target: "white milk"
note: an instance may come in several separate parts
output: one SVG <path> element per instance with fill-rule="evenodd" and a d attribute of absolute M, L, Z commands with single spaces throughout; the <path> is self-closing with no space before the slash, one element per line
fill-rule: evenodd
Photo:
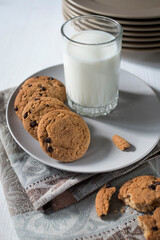
<path fill-rule="evenodd" d="M 64 63 L 65 77 L 66 89 L 68 97 L 73 101 L 78 104 L 85 107 L 99 107 L 109 105 L 113 101 L 114 101 L 118 94 L 118 81 L 120 58 L 120 54 L 117 50 L 117 46 L 115 42 L 111 44 L 95 45 L 88 45 L 76 44 L 69 42 L 67 44 L 66 51 L 64 54 Z M 108 42 L 114 38 L 111 34 L 102 31 L 92 30 L 87 30 L 76 34 L 71 39 L 81 43 L 87 43 L 91 44 Z"/>

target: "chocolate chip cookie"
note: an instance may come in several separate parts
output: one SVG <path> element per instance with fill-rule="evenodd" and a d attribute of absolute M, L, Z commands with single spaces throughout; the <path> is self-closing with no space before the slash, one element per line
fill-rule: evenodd
<path fill-rule="evenodd" d="M 156 207 L 160 207 L 160 178 L 159 178 L 152 176 L 141 176 L 134 178 L 131 180 L 122 185 L 121 189 L 120 187 L 118 198 L 131 207 L 141 212 L 146 212 L 153 211 Z"/>
<path fill-rule="evenodd" d="M 101 217 L 103 215 L 107 215 L 109 207 L 109 205 L 112 195 L 115 193 L 116 189 L 117 188 L 113 187 L 107 188 L 105 184 L 98 192 L 96 196 L 95 203 L 96 210 L 98 217 Z"/>
<path fill-rule="evenodd" d="M 41 147 L 49 156 L 62 162 L 71 162 L 81 158 L 86 152 L 89 146 L 90 142 L 90 133 L 87 125 L 83 119 L 77 114 L 70 111 L 62 110 L 54 110 L 44 115 L 39 124 L 37 132 L 38 134 L 38 138 Z"/>
<path fill-rule="evenodd" d="M 43 97 L 39 98 L 36 98 L 28 103 L 25 107 L 22 114 L 22 120 L 24 128 L 36 139 L 37 139 L 37 131 L 38 125 L 41 119 L 44 115 L 50 111 L 57 109 L 60 109 L 69 110 L 67 106 L 62 102 L 59 100 L 55 98 L 47 97 Z"/>
<path fill-rule="evenodd" d="M 149 215 L 139 216 L 138 217 L 139 224 L 143 231 L 144 231 L 144 235 L 147 240 L 160 240 L 160 207 L 158 208 L 154 211 L 153 215 Z"/>
<path fill-rule="evenodd" d="M 56 97 L 63 102 L 65 102 L 66 98 L 66 92 L 64 84 L 58 80 L 52 77 L 46 76 L 37 76 L 30 78 L 26 80 L 22 86 L 22 88 L 26 86 L 30 87 L 34 84 L 39 82 L 40 83 L 45 83 L 49 84 L 54 87 L 54 89 L 55 97 Z"/>
<path fill-rule="evenodd" d="M 15 98 L 14 108 L 17 115 L 20 120 L 22 120 L 22 113 L 24 109 L 24 108 L 27 104 L 27 103 L 36 98 L 45 97 L 51 97 L 55 98 L 55 97 L 61 100 L 59 92 L 57 92 L 55 87 L 47 83 L 42 82 L 39 82 L 35 83 L 30 86 L 25 86 L 21 89 L 17 95 L 16 100 Z"/>

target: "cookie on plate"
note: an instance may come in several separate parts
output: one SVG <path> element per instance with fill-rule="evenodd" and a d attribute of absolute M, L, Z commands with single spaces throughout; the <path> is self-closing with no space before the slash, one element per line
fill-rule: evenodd
<path fill-rule="evenodd" d="M 31 86 L 29 85 L 22 88 L 17 95 L 14 104 L 14 108 L 19 119 L 22 120 L 22 113 L 24 109 L 24 108 L 27 104 L 27 103 L 36 98 L 45 97 L 51 97 L 55 98 L 55 97 L 59 99 L 59 92 L 56 92 L 56 91 L 55 87 L 47 83 L 42 82 L 38 82 L 31 85 Z"/>
<path fill-rule="evenodd" d="M 144 231 L 144 235 L 147 240 L 160 240 L 160 207 L 158 208 L 154 211 L 153 215 L 149 215 L 139 216 L 138 217 L 139 224 L 143 231 Z"/>
<path fill-rule="evenodd" d="M 55 97 L 56 97 L 63 102 L 65 102 L 66 98 L 66 92 L 64 84 L 60 81 L 52 77 L 46 76 L 35 76 L 37 77 L 33 77 L 26 80 L 22 86 L 22 88 L 26 86 L 31 87 L 33 83 L 34 84 L 39 82 L 42 83 L 46 83 L 52 85 L 54 88 L 54 92 L 56 93 Z"/>
<path fill-rule="evenodd" d="M 54 110 L 44 115 L 39 124 L 37 132 L 38 134 L 38 139 L 40 143 L 41 148 L 51 157 L 60 161 L 65 162 L 72 162 L 76 160 L 81 158 L 86 152 L 89 146 L 90 142 L 90 133 L 87 125 L 83 119 L 77 114 L 70 111 L 62 110 Z"/>
<path fill-rule="evenodd" d="M 96 210 L 98 217 L 101 217 L 103 215 L 107 215 L 109 207 L 109 205 L 112 195 L 115 193 L 116 189 L 117 188 L 113 187 L 107 188 L 105 184 L 98 192 L 96 196 L 95 203 Z"/>
<path fill-rule="evenodd" d="M 134 209 L 135 209 L 141 212 L 146 212 L 153 211 L 155 208 L 160 206 L 160 178 L 159 178 L 152 176 L 139 176 L 123 184 L 119 191 L 119 193 L 118 198 L 123 201 L 126 205 L 128 205 Z"/>
<path fill-rule="evenodd" d="M 37 136 L 37 131 L 38 125 L 42 117 L 47 113 L 52 110 L 59 109 L 69 110 L 67 106 L 62 102 L 59 100 L 55 98 L 47 97 L 43 97 L 39 98 L 36 98 L 28 103 L 25 107 L 22 113 L 22 120 L 24 128 L 36 139 L 38 139 Z"/>
<path fill-rule="evenodd" d="M 117 148 L 118 148 L 122 151 L 123 151 L 128 148 L 130 147 L 130 143 L 125 139 L 118 135 L 114 135 L 112 138 L 113 142 Z"/>

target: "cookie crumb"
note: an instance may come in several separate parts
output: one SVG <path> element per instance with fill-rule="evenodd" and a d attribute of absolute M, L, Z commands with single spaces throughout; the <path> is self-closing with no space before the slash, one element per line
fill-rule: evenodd
<path fill-rule="evenodd" d="M 120 210 L 122 214 L 123 213 L 126 211 L 123 209 Z"/>
<path fill-rule="evenodd" d="M 134 211 L 130 211 L 130 214 L 134 213 L 132 212 Z"/>
<path fill-rule="evenodd" d="M 126 150 L 125 149 L 130 147 L 130 143 L 125 139 L 118 135 L 114 135 L 112 138 L 112 140 L 116 147 L 120 149 L 122 151 Z"/>

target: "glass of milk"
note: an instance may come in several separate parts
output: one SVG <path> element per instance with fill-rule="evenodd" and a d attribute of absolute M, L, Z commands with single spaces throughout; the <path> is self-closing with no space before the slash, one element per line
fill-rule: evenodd
<path fill-rule="evenodd" d="M 91 117 L 95 117 L 108 114 L 117 106 L 118 100 L 119 79 L 120 59 L 122 36 L 122 28 L 120 24 L 114 20 L 103 16 L 95 15 L 85 15 L 76 17 L 69 20 L 63 24 L 61 31 L 64 41 L 64 52 L 63 50 L 65 80 L 68 103 L 71 108 L 81 115 L 86 115 Z"/>

